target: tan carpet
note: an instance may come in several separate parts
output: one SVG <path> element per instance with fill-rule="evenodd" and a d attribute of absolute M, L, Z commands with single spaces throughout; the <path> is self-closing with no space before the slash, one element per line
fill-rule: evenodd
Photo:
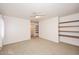
<path fill-rule="evenodd" d="M 70 45 L 69 44 L 61 43 L 57 43 L 43 39 L 40 39 L 36 38 L 34 39 L 28 40 L 21 42 L 19 42 L 17 43 L 4 46 L 3 47 L 1 51 L 0 52 L 1 55 L 25 55 L 23 54 L 28 55 L 60 55 L 64 54 L 68 55 L 75 54 L 79 54 L 79 47 Z"/>

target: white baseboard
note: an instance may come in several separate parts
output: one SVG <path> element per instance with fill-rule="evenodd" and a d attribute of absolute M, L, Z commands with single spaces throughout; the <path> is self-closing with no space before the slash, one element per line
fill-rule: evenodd
<path fill-rule="evenodd" d="M 31 40 L 30 39 L 27 39 L 23 40 L 15 41 L 4 43 L 3 46 L 5 45 L 12 44 L 20 42 L 27 40 Z"/>
<path fill-rule="evenodd" d="M 51 41 L 57 43 L 59 43 L 59 41 L 55 41 L 44 38 L 40 37 L 40 39 L 43 39 Z"/>

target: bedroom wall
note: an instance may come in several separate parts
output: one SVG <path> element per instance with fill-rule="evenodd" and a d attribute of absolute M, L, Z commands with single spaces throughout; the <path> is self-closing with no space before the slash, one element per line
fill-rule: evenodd
<path fill-rule="evenodd" d="M 26 19 L 19 18 L 7 16 L 4 16 L 5 28 L 5 38 L 4 36 L 5 39 L 3 41 L 3 45 L 14 43 L 26 40 L 29 40 L 30 38 L 30 20 Z"/>
<path fill-rule="evenodd" d="M 2 47 L 2 42 L 4 38 L 4 22 L 2 18 L 2 15 L 0 15 L 0 47 Z"/>
<path fill-rule="evenodd" d="M 58 37 L 58 17 L 54 17 L 54 18 L 43 20 L 39 21 L 39 37 L 42 38 L 52 41 L 57 42 L 59 42 Z"/>

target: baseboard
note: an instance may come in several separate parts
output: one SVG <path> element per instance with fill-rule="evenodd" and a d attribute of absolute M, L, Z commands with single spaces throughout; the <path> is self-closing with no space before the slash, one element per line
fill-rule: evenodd
<path fill-rule="evenodd" d="M 79 45 L 76 45 L 68 42 L 62 41 L 59 42 L 65 43 L 70 45 L 79 47 Z"/>
<path fill-rule="evenodd" d="M 10 42 L 3 44 L 3 46 L 7 45 L 14 44 L 25 41 L 27 40 L 20 40 L 18 41 Z M 30 40 L 29 38 L 28 40 Z"/>
<path fill-rule="evenodd" d="M 57 43 L 59 43 L 59 41 L 55 41 L 47 39 L 40 37 L 40 39 L 43 39 L 51 41 Z"/>

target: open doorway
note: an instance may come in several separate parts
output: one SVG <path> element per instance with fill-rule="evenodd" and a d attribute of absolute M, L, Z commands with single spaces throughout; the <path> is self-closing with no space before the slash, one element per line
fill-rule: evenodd
<path fill-rule="evenodd" d="M 38 38 L 39 36 L 39 22 L 37 21 L 32 21 L 31 19 L 31 38 Z"/>

